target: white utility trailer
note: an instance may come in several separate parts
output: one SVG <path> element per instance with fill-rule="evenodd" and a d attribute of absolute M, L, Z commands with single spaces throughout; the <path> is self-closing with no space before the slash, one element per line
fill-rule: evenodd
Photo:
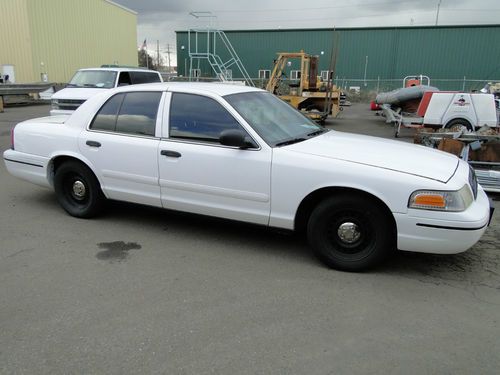
<path fill-rule="evenodd" d="M 395 137 L 398 137 L 401 127 L 418 128 L 426 126 L 433 127 L 455 129 L 466 129 L 472 131 L 477 128 L 485 126 L 494 127 L 498 126 L 498 121 L 494 96 L 490 94 L 436 91 L 425 91 L 422 97 L 415 113 L 410 113 L 404 112 L 399 108 L 386 104 L 380 106 L 386 118 L 386 123 L 394 123 L 395 133 Z"/>

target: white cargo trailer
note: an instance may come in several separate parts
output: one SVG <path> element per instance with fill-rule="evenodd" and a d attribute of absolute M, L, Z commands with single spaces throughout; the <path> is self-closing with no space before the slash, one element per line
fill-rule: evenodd
<path fill-rule="evenodd" d="M 477 128 L 485 126 L 492 127 L 497 127 L 498 121 L 494 96 L 490 94 L 435 91 L 428 91 L 423 94 L 416 113 L 407 113 L 395 108 L 389 104 L 383 104 L 381 107 L 386 118 L 386 123 L 393 123 L 395 128 L 395 137 L 399 135 L 401 127 L 418 128 L 426 126 L 431 127 L 462 129 L 464 128 L 471 131 Z"/>

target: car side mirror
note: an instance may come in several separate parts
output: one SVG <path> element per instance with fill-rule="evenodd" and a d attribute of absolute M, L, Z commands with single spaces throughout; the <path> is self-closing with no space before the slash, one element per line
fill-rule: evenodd
<path fill-rule="evenodd" d="M 247 140 L 246 133 L 241 130 L 233 129 L 229 129 L 221 132 L 219 138 L 219 143 L 226 146 L 237 147 L 243 149 L 249 148 L 253 148 L 257 147 L 253 141 Z"/>

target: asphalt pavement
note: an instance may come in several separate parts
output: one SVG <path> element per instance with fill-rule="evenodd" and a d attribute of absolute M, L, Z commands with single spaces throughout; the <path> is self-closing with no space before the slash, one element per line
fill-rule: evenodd
<path fill-rule="evenodd" d="M 500 366 L 500 210 L 496 211 L 492 224 L 478 244 L 463 254 L 443 256 L 399 252 L 381 268 L 367 273 L 346 273 L 328 269 L 316 260 L 301 237 L 278 230 L 124 203 L 110 202 L 104 216 L 87 221 L 70 217 L 58 206 L 53 192 L 12 177 L 0 163 L 0 373 L 5 374 L 432 374 L 498 374 Z M 392 138 L 392 128 L 368 110 L 368 104 L 355 104 L 342 112 L 339 118 L 328 122 L 329 128 Z M 10 128 L 23 119 L 47 115 L 49 106 L 6 107 L 0 115 L 0 150 L 8 149 Z M 411 141 L 411 130 L 404 129 L 401 141 Z"/>

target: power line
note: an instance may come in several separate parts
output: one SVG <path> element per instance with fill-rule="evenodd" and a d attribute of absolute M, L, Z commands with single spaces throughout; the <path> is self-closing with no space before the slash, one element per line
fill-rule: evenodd
<path fill-rule="evenodd" d="M 375 16 L 372 13 L 371 15 L 353 16 L 336 16 L 317 18 L 308 18 L 292 19 L 288 19 L 280 18 L 282 19 L 263 20 L 259 20 L 259 23 L 270 22 L 274 23 L 279 22 L 303 22 L 316 21 L 327 20 L 342 19 L 342 20 L 346 19 L 350 19 L 371 18 Z M 224 23 L 236 23 L 241 24 L 242 20 L 236 21 L 224 21 Z M 426 11 L 421 11 L 421 13 L 434 13 L 434 10 L 428 10 Z M 386 14 L 389 16 L 391 14 Z M 254 21 L 248 20 L 252 22 Z"/>
<path fill-rule="evenodd" d="M 228 10 L 226 9 L 213 11 L 213 13 L 246 13 L 253 12 L 251 13 L 278 11 L 282 12 L 287 11 L 294 11 L 317 10 L 335 9 L 352 8 L 357 8 L 363 6 L 374 6 L 394 4 L 409 3 L 414 3 L 416 0 L 388 0 L 390 1 L 376 2 L 360 3 L 349 5 L 344 5 L 321 7 L 314 7 L 292 8 L 274 8 L 256 9 L 252 9 Z"/>
<path fill-rule="evenodd" d="M 385 12 L 383 13 L 378 13 L 356 16 L 348 16 L 342 15 L 326 17 L 316 18 L 286 18 L 263 20 L 259 20 L 259 23 L 269 23 L 292 22 L 299 22 L 322 21 L 330 21 L 338 19 L 345 20 L 358 19 L 367 18 L 371 18 L 377 16 L 390 16 L 401 15 L 395 13 L 393 14 Z M 220 19 L 220 21 L 226 24 L 229 23 L 236 23 L 240 24 L 245 20 L 238 20 L 236 21 Z M 437 11 L 433 10 L 419 10 L 417 14 L 430 13 L 434 14 Z M 468 9 L 446 9 L 446 12 L 463 11 L 473 11 Z M 492 10 L 481 9 L 477 11 L 483 11 L 492 12 Z M 246 20 L 249 22 L 255 22 L 252 20 Z M 444 10 L 441 8 L 441 12 Z"/>
<path fill-rule="evenodd" d="M 415 4 L 415 0 L 391 0 L 387 1 L 383 1 L 362 3 L 347 5 L 342 5 L 319 7 L 284 8 L 274 8 L 252 9 L 229 9 L 214 10 L 213 13 L 264 13 L 277 11 L 282 12 L 312 11 L 315 10 L 341 9 L 350 8 L 359 8 L 365 6 L 381 6 L 393 4 L 411 3 Z M 446 9 L 446 11 L 472 11 L 489 12 L 500 11 L 500 8 L 491 8 L 487 9 L 481 8 L 476 9 L 472 8 L 466 9 L 467 8 L 458 9 L 451 7 L 447 7 L 439 1 L 439 6 L 441 10 Z M 417 10 L 420 8 L 410 8 L 413 10 Z M 423 9 L 418 11 L 427 11 Z"/>

